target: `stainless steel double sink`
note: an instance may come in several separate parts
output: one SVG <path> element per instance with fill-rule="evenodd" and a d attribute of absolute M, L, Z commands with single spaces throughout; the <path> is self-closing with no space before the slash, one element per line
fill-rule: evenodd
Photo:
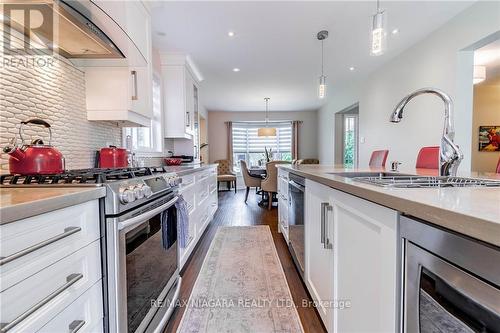
<path fill-rule="evenodd" d="M 444 176 L 440 177 L 434 176 L 423 176 L 404 174 L 393 172 L 340 172 L 338 173 L 330 173 L 330 174 L 339 176 L 349 178 L 355 181 L 387 188 L 421 188 L 444 187 L 500 187 L 500 181 L 496 180 L 472 178 L 460 177 L 448 177 Z"/>

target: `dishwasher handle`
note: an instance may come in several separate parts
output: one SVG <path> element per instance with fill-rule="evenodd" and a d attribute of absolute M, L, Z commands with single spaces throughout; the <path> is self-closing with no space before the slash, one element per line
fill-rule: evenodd
<path fill-rule="evenodd" d="M 298 189 L 302 192 L 306 191 L 305 190 L 305 186 L 302 185 L 298 183 L 293 180 L 289 180 L 288 182 L 290 186 L 294 187 Z"/>

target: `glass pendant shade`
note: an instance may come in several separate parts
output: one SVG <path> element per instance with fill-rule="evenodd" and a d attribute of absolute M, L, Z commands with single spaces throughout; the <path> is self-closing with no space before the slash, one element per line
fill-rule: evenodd
<path fill-rule="evenodd" d="M 319 79 L 318 93 L 318 97 L 321 99 L 325 98 L 326 94 L 326 76 L 322 75 L 321 75 Z"/>
<path fill-rule="evenodd" d="M 484 81 L 486 78 L 486 67 L 484 66 L 474 66 L 473 77 L 473 84 L 477 84 Z"/>
<path fill-rule="evenodd" d="M 370 53 L 374 56 L 378 56 L 384 54 L 386 50 L 387 44 L 387 37 L 386 18 L 385 11 L 377 10 L 376 14 L 372 16 L 371 39 L 371 48 Z"/>
<path fill-rule="evenodd" d="M 269 137 L 276 136 L 276 128 L 268 127 L 264 127 L 262 128 L 258 128 L 258 136 L 261 137 Z"/>

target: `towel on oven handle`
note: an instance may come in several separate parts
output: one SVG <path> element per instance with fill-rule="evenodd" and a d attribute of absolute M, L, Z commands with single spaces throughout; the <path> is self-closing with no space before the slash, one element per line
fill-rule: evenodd
<path fill-rule="evenodd" d="M 175 206 L 177 210 L 177 230 L 179 245 L 181 248 L 185 248 L 188 244 L 190 240 L 189 229 L 189 212 L 188 205 L 182 195 L 180 195 L 178 200 L 176 201 Z"/>
<path fill-rule="evenodd" d="M 163 212 L 161 216 L 162 240 L 162 247 L 166 250 L 172 246 L 175 241 L 178 240 L 180 248 L 185 248 L 189 242 L 189 211 L 187 203 L 181 194 L 173 207 L 174 209 L 169 209 Z"/>

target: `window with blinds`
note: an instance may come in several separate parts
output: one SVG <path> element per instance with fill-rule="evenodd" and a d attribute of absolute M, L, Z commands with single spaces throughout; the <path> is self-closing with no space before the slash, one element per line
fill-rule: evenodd
<path fill-rule="evenodd" d="M 269 127 L 277 128 L 277 132 L 275 137 L 259 137 L 257 132 L 258 128 L 265 127 L 265 123 L 247 122 L 234 122 L 232 134 L 234 167 L 239 169 L 239 160 L 245 160 L 249 166 L 259 165 L 259 161 L 265 160 L 265 148 L 271 149 L 272 160 L 287 160 L 291 161 L 291 151 L 292 129 L 291 122 L 273 122 L 268 124 Z"/>

